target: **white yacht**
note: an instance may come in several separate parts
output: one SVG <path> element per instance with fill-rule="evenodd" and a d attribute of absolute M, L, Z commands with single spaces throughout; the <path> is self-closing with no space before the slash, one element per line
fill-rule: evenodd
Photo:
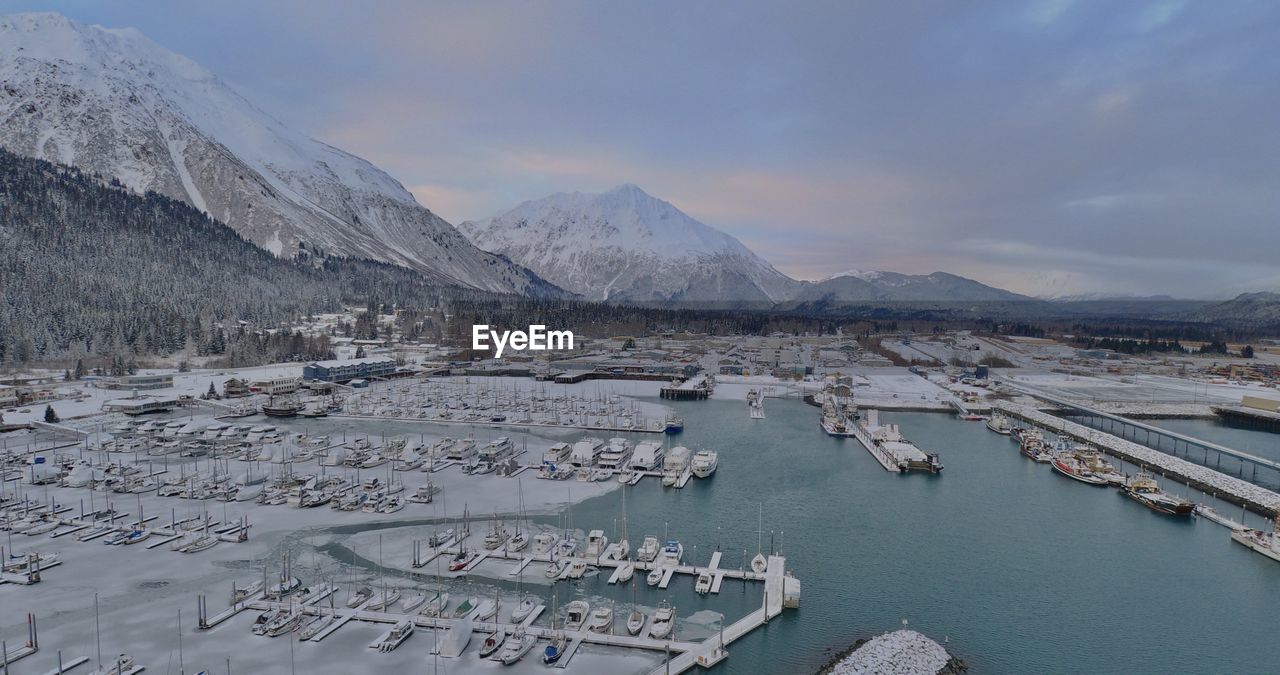
<path fill-rule="evenodd" d="M 564 442 L 558 442 L 554 444 L 543 453 L 543 463 L 558 464 L 567 461 L 572 449 L 570 445 Z"/>
<path fill-rule="evenodd" d="M 653 441 L 647 441 L 637 444 L 631 456 L 630 463 L 630 468 L 634 470 L 649 471 L 656 469 L 661 465 L 664 457 L 664 451 L 661 444 Z"/>
<path fill-rule="evenodd" d="M 624 468 L 632 452 L 632 445 L 629 440 L 622 438 L 612 438 L 607 446 L 600 454 L 598 463 L 601 469 L 616 470 Z"/>
<path fill-rule="evenodd" d="M 595 466 L 604 450 L 604 442 L 597 438 L 589 438 L 578 441 L 573 445 L 571 454 L 568 462 L 574 466 L 583 467 Z"/>
<path fill-rule="evenodd" d="M 710 450 L 699 450 L 693 456 L 691 463 L 691 468 L 693 475 L 699 478 L 706 478 L 712 475 L 716 470 L 718 463 L 718 453 Z"/>
<path fill-rule="evenodd" d="M 646 536 L 637 551 L 637 559 L 642 562 L 651 562 L 656 559 L 661 550 L 659 540 L 653 536 Z"/>
<path fill-rule="evenodd" d="M 596 529 L 589 531 L 585 554 L 586 558 L 597 558 L 603 556 L 608 545 L 608 539 L 603 530 Z"/>

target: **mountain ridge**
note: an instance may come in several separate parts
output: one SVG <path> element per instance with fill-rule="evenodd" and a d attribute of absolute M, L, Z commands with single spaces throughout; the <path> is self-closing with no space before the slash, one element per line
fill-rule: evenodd
<path fill-rule="evenodd" d="M 139 194 L 151 191 L 186 202 L 225 223 L 257 245 L 285 258 L 303 250 L 384 261 L 413 269 L 438 281 L 498 292 L 553 293 L 543 280 L 505 259 L 479 251 L 451 225 L 421 205 L 397 180 L 367 161 L 295 131 L 264 112 L 198 64 L 155 43 L 135 29 L 112 29 L 82 24 L 55 13 L 27 13 L 0 17 L 0 145 L 18 154 L 73 165 L 90 172 L 115 178 Z"/>

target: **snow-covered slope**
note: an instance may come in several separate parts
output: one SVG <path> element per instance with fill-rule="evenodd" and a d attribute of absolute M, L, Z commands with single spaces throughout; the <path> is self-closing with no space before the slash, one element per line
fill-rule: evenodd
<path fill-rule="evenodd" d="M 634 185 L 624 185 L 601 194 L 561 193 L 521 204 L 508 212 L 480 221 L 462 222 L 458 228 L 482 249 L 507 256 L 552 283 L 591 299 L 624 302 L 677 302 L 683 304 L 751 304 L 768 306 L 789 298 L 800 283 L 786 277 L 731 236 L 696 221 L 666 201 L 652 197 Z"/>
<path fill-rule="evenodd" d="M 544 289 L 546 284 L 512 262 L 476 249 L 449 224 L 419 204 L 399 182 L 366 161 L 292 130 L 251 104 L 203 67 L 154 43 L 135 30 L 83 25 L 51 12 L 0 16 L 0 145 L 14 152 L 63 163 L 118 179 L 126 186 L 140 192 L 149 190 L 190 203 L 276 255 L 291 255 L 303 247 L 328 254 L 369 258 L 404 265 L 448 281 L 487 290 L 524 292 Z"/>
<path fill-rule="evenodd" d="M 963 277 L 943 272 L 936 272 L 926 275 L 911 275 L 882 271 L 852 271 L 833 276 L 818 282 L 807 283 L 794 299 L 802 303 L 847 304 L 903 302 L 1002 302 L 1031 300 L 1026 297 Z"/>

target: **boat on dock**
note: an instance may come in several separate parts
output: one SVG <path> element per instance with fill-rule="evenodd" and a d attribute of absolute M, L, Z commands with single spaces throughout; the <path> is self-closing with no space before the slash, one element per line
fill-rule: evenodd
<path fill-rule="evenodd" d="M 718 464 L 718 453 L 710 450 L 700 450 L 695 452 L 691 461 L 691 468 L 693 475 L 701 479 L 709 478 L 716 471 Z"/>
<path fill-rule="evenodd" d="M 649 636 L 656 639 L 664 639 L 668 637 L 672 630 L 674 622 L 674 609 L 667 601 L 663 600 L 655 612 L 649 627 Z"/>
<path fill-rule="evenodd" d="M 437 652 L 439 656 L 446 658 L 456 658 L 461 656 L 471 641 L 473 629 L 473 623 L 469 620 L 460 618 L 450 622 L 449 626 L 440 640 Z"/>
<path fill-rule="evenodd" d="M 1231 534 L 1231 539 L 1273 560 L 1280 562 L 1280 514 L 1276 515 L 1273 527 L 1273 531 L 1269 533 L 1249 528 L 1233 530 Z"/>
<path fill-rule="evenodd" d="M 1153 477 L 1149 473 L 1141 472 L 1136 476 L 1128 480 L 1124 488 L 1124 494 L 1134 500 L 1159 513 L 1170 515 L 1185 516 L 1190 516 L 1194 509 L 1193 503 L 1162 491 Z"/>
<path fill-rule="evenodd" d="M 1066 477 L 1088 484 L 1098 486 L 1105 486 L 1109 484 L 1107 478 L 1094 474 L 1085 463 L 1081 461 L 1072 453 L 1062 452 L 1055 456 L 1051 464 L 1053 469 Z"/>
<path fill-rule="evenodd" d="M 537 636 L 532 634 L 526 634 L 521 631 L 519 631 L 506 641 L 506 645 L 500 654 L 499 659 L 504 665 L 513 665 L 522 659 L 536 644 L 538 640 Z"/>
<path fill-rule="evenodd" d="M 502 648 L 507 638 L 507 634 L 504 629 L 499 629 L 486 636 L 481 645 L 479 652 L 480 658 L 485 658 Z"/>
<path fill-rule="evenodd" d="M 575 600 L 566 604 L 565 612 L 564 629 L 572 631 L 576 631 L 581 630 L 588 620 L 590 613 L 590 606 L 585 600 Z"/>
<path fill-rule="evenodd" d="M 705 595 L 710 592 L 713 579 L 712 574 L 708 571 L 704 570 L 699 572 L 695 582 L 695 592 L 699 595 Z"/>
<path fill-rule="evenodd" d="M 593 611 L 587 626 L 588 630 L 595 633 L 606 634 L 611 631 L 614 621 L 614 614 L 613 609 L 607 606 L 601 606 Z"/>
<path fill-rule="evenodd" d="M 388 653 L 395 650 L 413 634 L 416 626 L 412 620 L 406 619 L 399 622 L 387 633 L 378 641 L 369 646 L 376 648 L 379 652 Z"/>

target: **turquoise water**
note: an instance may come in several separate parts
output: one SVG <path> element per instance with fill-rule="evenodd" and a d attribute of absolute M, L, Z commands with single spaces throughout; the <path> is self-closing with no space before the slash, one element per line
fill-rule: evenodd
<path fill-rule="evenodd" d="M 1280 434 L 1249 428 L 1215 419 L 1164 419 L 1147 421 L 1155 426 L 1250 453 L 1274 461 L 1280 461 Z"/>
<path fill-rule="evenodd" d="M 745 403 L 714 400 L 676 404 L 687 425 L 678 442 L 718 449 L 721 467 L 713 479 L 666 491 L 650 479 L 628 492 L 632 544 L 646 534 L 662 536 L 664 525 L 686 544 L 687 557 L 704 564 L 718 541 L 725 553 L 722 566 L 736 567 L 757 550 L 757 507 L 764 505 L 765 549 L 772 529 L 803 589 L 801 606 L 733 644 L 720 673 L 809 673 L 856 639 L 899 627 L 903 617 L 968 662 L 974 672 L 1033 673 L 1274 672 L 1280 650 L 1273 626 L 1280 603 L 1280 565 L 1231 542 L 1226 529 L 1206 521 L 1180 521 L 1156 514 L 1108 489 L 1075 483 L 1021 457 L 1010 440 L 990 433 L 982 425 L 939 414 L 885 414 L 922 448 L 941 453 L 946 470 L 938 477 L 888 474 L 854 441 L 828 438 L 817 425 L 817 410 L 796 401 L 769 401 L 766 421 L 749 421 Z M 726 581 L 720 596 L 697 597 L 686 578 L 663 594 L 640 587 L 642 605 L 670 597 L 682 618 L 701 610 L 725 611 L 731 621 L 759 605 L 761 586 Z M 575 527 L 611 529 L 622 513 L 620 491 L 574 507 Z M 608 587 L 603 576 L 582 582 L 579 592 L 630 602 L 631 590 Z"/>

